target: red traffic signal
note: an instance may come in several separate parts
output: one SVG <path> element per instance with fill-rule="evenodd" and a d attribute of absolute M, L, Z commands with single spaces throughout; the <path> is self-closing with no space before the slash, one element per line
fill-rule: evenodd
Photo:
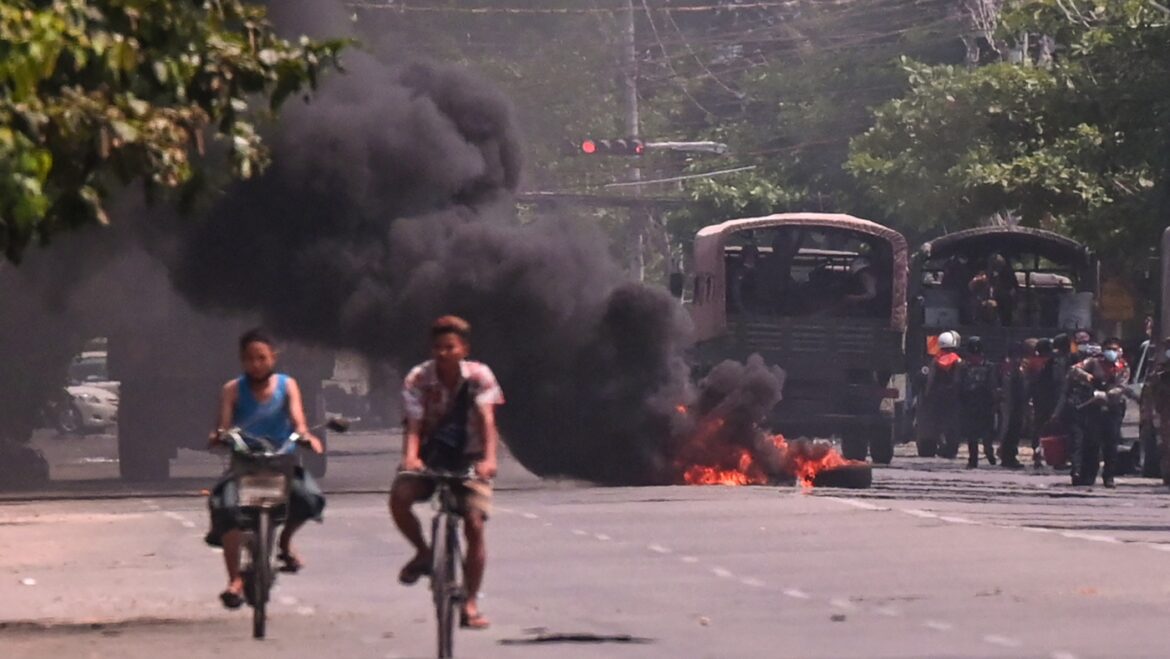
<path fill-rule="evenodd" d="M 645 144 L 642 140 L 634 138 L 611 140 L 596 140 L 587 138 L 574 143 L 574 152 L 587 155 L 636 156 L 642 156 L 645 152 Z"/>

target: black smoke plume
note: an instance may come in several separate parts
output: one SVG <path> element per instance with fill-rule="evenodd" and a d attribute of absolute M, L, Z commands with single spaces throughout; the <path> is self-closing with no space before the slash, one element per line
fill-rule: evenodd
<path fill-rule="evenodd" d="M 518 224 L 512 196 L 521 178 L 521 139 L 508 100 L 493 86 L 462 69 L 427 63 L 388 66 L 368 52 L 355 51 L 346 59 L 346 74 L 330 76 L 313 102 L 287 110 L 271 140 L 275 164 L 259 179 L 235 184 L 197 220 L 154 219 L 129 224 L 150 227 L 148 239 L 137 236 L 166 267 L 176 291 L 204 313 L 256 316 L 284 337 L 319 346 L 355 349 L 374 361 L 405 368 L 427 357 L 427 325 L 439 314 L 458 313 L 473 322 L 473 353 L 495 369 L 509 400 L 500 413 L 507 443 L 524 465 L 540 475 L 564 475 L 606 483 L 641 484 L 674 482 L 678 477 L 677 454 L 695 429 L 677 407 L 695 402 L 684 354 L 689 342 L 689 322 L 679 304 L 660 288 L 630 282 L 608 253 L 606 239 L 597 229 L 564 219 L 544 218 L 527 225 Z M 712 375 L 707 399 L 737 423 L 758 421 L 778 396 L 779 380 L 762 377 L 759 365 L 736 373 L 731 366 Z"/>

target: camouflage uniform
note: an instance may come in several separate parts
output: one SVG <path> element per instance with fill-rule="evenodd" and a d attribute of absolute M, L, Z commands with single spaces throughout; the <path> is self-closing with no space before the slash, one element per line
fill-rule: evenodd
<path fill-rule="evenodd" d="M 1170 362 L 1163 361 L 1155 367 L 1148 377 L 1142 388 L 1140 406 L 1143 424 L 1152 424 L 1157 432 L 1161 471 L 1164 481 L 1170 476 Z"/>

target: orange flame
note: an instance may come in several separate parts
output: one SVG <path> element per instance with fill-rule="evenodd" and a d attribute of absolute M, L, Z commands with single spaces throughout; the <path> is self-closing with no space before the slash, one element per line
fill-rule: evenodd
<path fill-rule="evenodd" d="M 730 486 L 763 485 L 773 480 L 748 449 L 719 437 L 717 433 L 724 425 L 724 419 L 715 417 L 701 420 L 696 431 L 681 452 L 678 465 L 680 469 L 682 483 L 690 485 L 726 485 Z M 851 463 L 830 445 L 800 440 L 790 443 L 780 434 L 770 436 L 772 446 L 778 453 L 778 462 L 786 473 L 793 475 L 803 488 L 811 488 L 818 474 L 826 470 L 842 467 Z M 686 407 L 678 406 L 679 414 L 688 414 Z"/>

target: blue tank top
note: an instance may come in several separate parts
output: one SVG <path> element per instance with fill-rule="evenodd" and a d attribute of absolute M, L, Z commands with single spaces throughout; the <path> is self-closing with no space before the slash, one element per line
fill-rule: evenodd
<path fill-rule="evenodd" d="M 238 380 L 238 394 L 233 412 L 232 423 L 251 436 L 265 438 L 274 443 L 278 449 L 284 447 L 293 431 L 293 426 L 289 410 L 287 389 L 288 375 L 276 374 L 277 381 L 274 392 L 270 399 L 262 403 L 256 400 L 246 376 L 241 376 Z"/>

